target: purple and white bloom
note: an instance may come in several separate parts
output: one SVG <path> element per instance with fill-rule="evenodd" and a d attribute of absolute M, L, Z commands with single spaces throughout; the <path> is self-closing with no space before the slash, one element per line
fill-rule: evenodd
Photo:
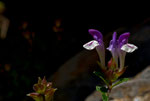
<path fill-rule="evenodd" d="M 84 48 L 88 50 L 91 50 L 96 48 L 96 50 L 99 56 L 102 68 L 104 69 L 105 67 L 105 50 L 103 41 L 103 37 L 101 33 L 102 32 L 97 31 L 99 30 L 92 29 L 90 29 L 88 30 L 91 35 L 92 35 L 95 40 L 93 40 L 83 45 Z"/>
<path fill-rule="evenodd" d="M 122 47 L 123 46 L 128 43 L 128 39 L 130 35 L 130 33 L 126 32 L 128 33 L 123 33 L 123 34 L 119 36 L 118 43 L 118 51 L 120 64 L 120 70 L 119 68 L 120 71 L 124 68 L 125 62 L 126 51 L 125 51 L 121 49 Z"/>
<path fill-rule="evenodd" d="M 112 41 L 111 39 L 110 44 L 108 48 L 107 49 L 111 52 L 112 56 L 112 57 L 108 63 L 107 67 L 106 65 L 105 67 L 105 50 L 104 45 L 102 33 L 97 30 L 93 29 L 89 29 L 89 33 L 92 35 L 95 40 L 93 40 L 83 45 L 84 48 L 88 50 L 92 50 L 96 48 L 96 50 L 99 56 L 101 64 L 100 65 L 101 68 L 105 78 L 108 84 L 112 85 L 112 83 L 116 81 L 118 78 L 119 77 L 124 73 L 126 69 L 124 65 L 125 65 L 125 59 L 126 53 L 131 53 L 137 49 L 137 46 L 136 46 L 132 44 L 128 43 L 128 39 L 130 35 L 130 33 L 128 32 L 121 34 L 117 40 L 117 34 L 115 31 L 113 34 Z"/>
<path fill-rule="evenodd" d="M 120 66 L 118 67 L 120 67 L 119 71 L 121 71 L 124 67 L 125 62 L 125 58 L 126 52 L 129 53 L 130 53 L 137 49 L 137 47 L 135 45 L 131 44 L 128 43 L 128 39 L 130 35 L 130 33 L 129 32 L 125 32 L 127 33 L 122 33 L 124 34 L 120 35 L 118 40 L 116 40 L 116 33 L 113 34 L 113 38 L 110 43 L 110 45 L 107 49 L 110 51 L 111 51 L 113 57 L 117 64 L 118 60 L 118 56 L 119 58 Z"/>
<path fill-rule="evenodd" d="M 131 53 L 137 49 L 137 46 L 128 43 L 128 39 L 130 35 L 130 33 L 128 32 L 124 33 L 119 36 L 118 41 L 117 38 L 117 34 L 115 31 L 113 34 L 112 41 L 111 39 L 110 44 L 108 48 L 107 49 L 111 52 L 113 59 L 114 60 L 116 64 L 115 69 L 119 69 L 119 71 L 122 71 L 124 69 L 125 59 L 126 53 Z M 99 56 L 101 64 L 101 67 L 104 69 L 106 69 L 105 64 L 105 50 L 104 45 L 102 33 L 97 30 L 93 29 L 89 29 L 89 33 L 92 35 L 95 40 L 93 40 L 83 45 L 84 48 L 88 50 L 92 50 L 96 48 L 96 50 Z M 118 59 L 119 61 L 119 65 L 121 66 L 118 66 Z"/>

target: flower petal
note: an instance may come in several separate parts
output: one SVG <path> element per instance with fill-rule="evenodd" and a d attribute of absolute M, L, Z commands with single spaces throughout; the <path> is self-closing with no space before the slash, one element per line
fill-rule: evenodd
<path fill-rule="evenodd" d="M 88 31 L 93 37 L 93 38 L 99 42 L 102 40 L 103 40 L 103 36 L 102 36 L 101 32 L 100 32 L 97 30 L 93 29 L 89 29 Z"/>
<path fill-rule="evenodd" d="M 131 33 L 128 32 L 124 33 L 120 35 L 118 41 L 120 49 L 124 44 L 126 44 L 128 41 L 128 37 L 129 39 L 130 34 Z"/>
<path fill-rule="evenodd" d="M 88 50 L 92 50 L 96 47 L 100 45 L 99 44 L 96 40 L 93 40 L 83 45 L 84 48 Z"/>
<path fill-rule="evenodd" d="M 117 34 L 115 31 L 113 34 L 113 42 L 116 42 Z"/>
<path fill-rule="evenodd" d="M 114 50 L 113 49 L 113 48 L 116 49 L 117 48 L 117 44 L 118 44 L 116 40 L 117 35 L 115 31 L 113 34 L 113 36 L 112 40 L 111 40 L 108 48 L 106 48 L 110 51 Z"/>
<path fill-rule="evenodd" d="M 126 43 L 128 44 L 126 44 L 121 47 L 121 51 L 122 50 L 126 52 L 131 53 L 137 49 L 138 49 L 138 47 L 132 44 Z"/>

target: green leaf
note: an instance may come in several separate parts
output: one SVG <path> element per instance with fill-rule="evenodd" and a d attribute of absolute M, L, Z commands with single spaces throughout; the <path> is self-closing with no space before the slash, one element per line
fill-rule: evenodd
<path fill-rule="evenodd" d="M 113 83 L 112 88 L 116 86 L 117 85 L 122 84 L 120 83 L 126 82 L 130 79 L 128 78 L 122 78 L 114 84 Z"/>
<path fill-rule="evenodd" d="M 107 80 L 105 80 L 104 75 L 102 73 L 94 71 L 93 73 L 101 79 L 102 79 L 107 86 L 109 86 L 109 82 L 108 84 Z"/>
<path fill-rule="evenodd" d="M 104 101 L 108 101 L 109 98 L 107 92 L 108 94 L 108 89 L 107 88 L 102 86 L 103 87 L 99 86 L 96 86 L 96 90 L 100 92 L 102 95 L 102 100 Z"/>
<path fill-rule="evenodd" d="M 109 96 L 108 98 L 107 94 L 102 94 L 102 100 L 105 101 L 109 101 Z"/>

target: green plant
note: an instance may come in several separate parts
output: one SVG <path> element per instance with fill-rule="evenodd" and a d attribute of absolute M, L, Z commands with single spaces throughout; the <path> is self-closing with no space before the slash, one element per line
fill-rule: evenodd
<path fill-rule="evenodd" d="M 126 53 L 130 53 L 137 49 L 137 47 L 135 45 L 131 44 L 128 43 L 128 39 L 130 35 L 130 33 L 128 32 L 124 33 L 121 35 L 120 35 L 118 40 L 116 39 L 117 35 L 116 32 L 114 32 L 113 37 L 108 48 L 106 49 L 109 50 L 111 52 L 112 56 L 112 57 L 108 63 L 106 67 L 105 62 L 105 51 L 103 39 L 102 33 L 97 30 L 93 29 L 90 29 L 89 32 L 93 37 L 96 40 L 93 40 L 83 45 L 84 48 L 88 50 L 92 50 L 92 49 L 96 48 L 96 50 L 99 56 L 100 60 L 100 62 L 98 62 L 98 64 L 100 67 L 102 72 L 96 72 L 95 70 L 94 74 L 98 76 L 99 78 L 103 80 L 106 85 L 107 86 L 96 86 L 96 90 L 100 92 L 102 96 L 103 101 L 107 101 L 109 100 L 109 96 L 111 91 L 113 87 L 129 80 L 128 78 L 123 78 L 119 80 L 117 79 L 125 72 L 126 68 L 124 65 L 125 65 L 125 59 Z"/>
<path fill-rule="evenodd" d="M 52 88 L 52 83 L 51 82 L 47 82 L 45 78 L 45 76 L 42 80 L 39 76 L 38 81 L 39 82 L 35 84 L 34 83 L 33 88 L 35 92 L 27 94 L 27 96 L 33 97 L 32 98 L 36 101 L 53 101 L 53 96 L 54 94 L 57 89 L 56 88 Z"/>

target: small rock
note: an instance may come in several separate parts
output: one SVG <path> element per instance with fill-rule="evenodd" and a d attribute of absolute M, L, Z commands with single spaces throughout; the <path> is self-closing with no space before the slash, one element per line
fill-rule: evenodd
<path fill-rule="evenodd" d="M 150 79 L 150 66 L 148 67 L 140 73 L 135 76 L 135 79 Z"/>

